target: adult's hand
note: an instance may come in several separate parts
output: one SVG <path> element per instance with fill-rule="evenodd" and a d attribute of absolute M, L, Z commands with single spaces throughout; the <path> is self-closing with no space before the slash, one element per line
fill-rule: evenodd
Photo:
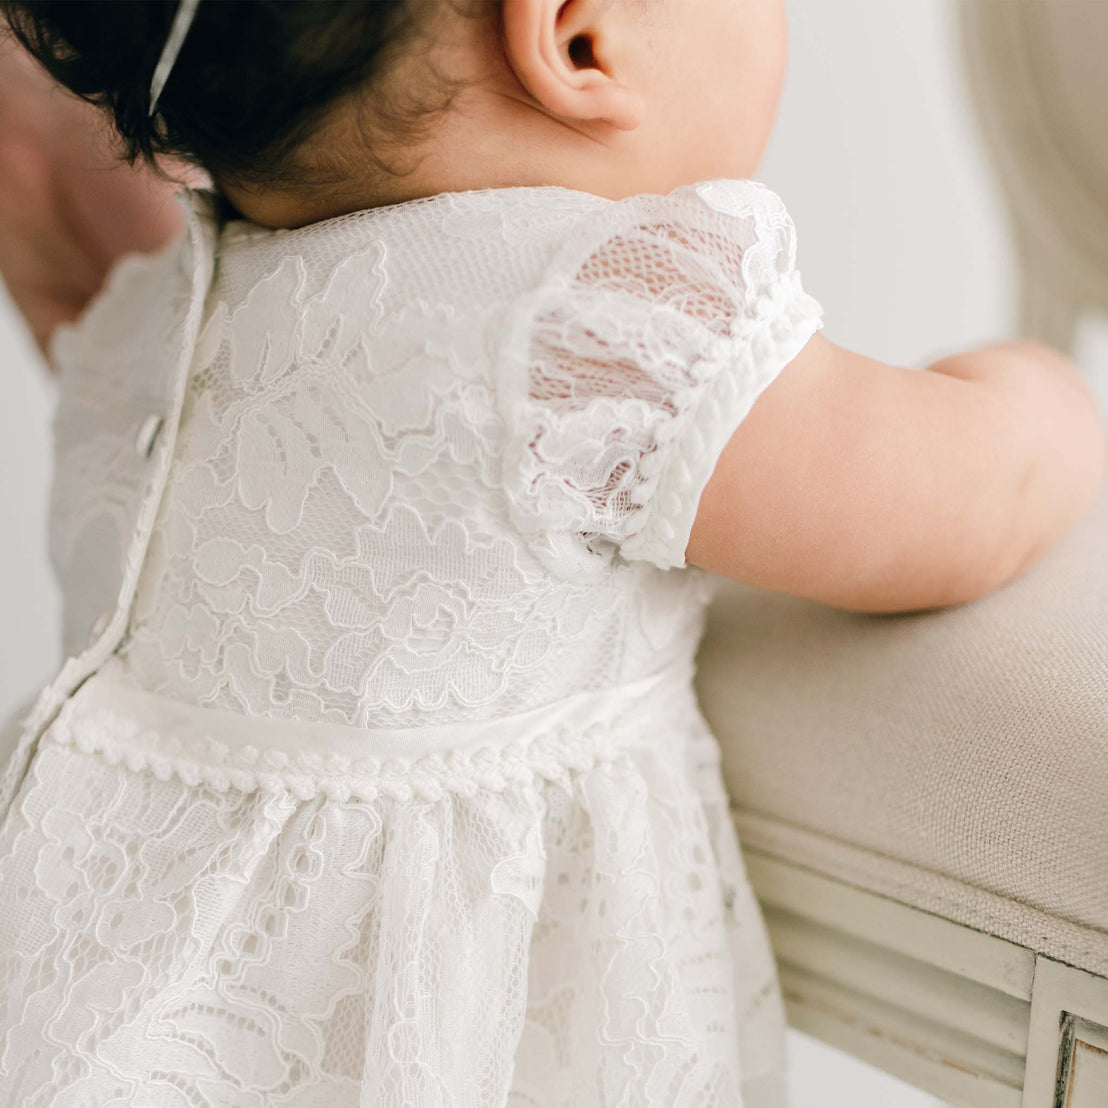
<path fill-rule="evenodd" d="M 115 260 L 126 252 L 152 252 L 183 231 L 184 214 L 171 197 L 178 185 L 161 179 L 140 162 L 133 169 L 117 156 L 106 115 L 59 87 L 19 45 L 0 36 L 0 275 L 44 356 L 56 325 L 75 318 L 99 288 Z M 174 165 L 171 170 L 184 184 L 204 183 L 203 174 Z"/>

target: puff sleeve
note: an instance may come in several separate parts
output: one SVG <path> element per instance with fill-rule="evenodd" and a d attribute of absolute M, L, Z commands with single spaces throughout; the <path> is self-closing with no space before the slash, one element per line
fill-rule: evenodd
<path fill-rule="evenodd" d="M 728 440 L 761 393 L 821 326 L 821 305 L 805 293 L 797 270 L 794 225 L 779 197 L 762 185 L 746 180 L 718 180 L 687 186 L 665 195 L 642 195 L 615 202 L 571 228 L 532 295 L 518 309 L 501 363 L 500 394 L 509 437 L 503 466 L 511 518 L 552 572 L 573 573 L 615 555 L 664 569 L 686 566 L 684 555 L 701 495 Z"/>

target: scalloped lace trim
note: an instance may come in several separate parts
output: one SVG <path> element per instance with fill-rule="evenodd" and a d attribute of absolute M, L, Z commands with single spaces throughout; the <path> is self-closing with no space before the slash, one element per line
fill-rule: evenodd
<path fill-rule="evenodd" d="M 598 720 L 583 727 L 566 723 L 506 745 L 490 744 L 476 749 L 426 753 L 415 758 L 359 759 L 304 750 L 293 753 L 249 745 L 235 749 L 206 735 L 171 736 L 141 727 L 128 717 L 103 708 L 80 713 L 63 713 L 47 733 L 51 741 L 103 756 L 111 764 L 123 763 L 133 771 L 151 770 L 162 781 L 175 775 L 190 785 L 205 783 L 220 791 L 288 791 L 303 800 L 322 793 L 332 800 L 391 798 L 406 801 L 414 798 L 435 801 L 450 793 L 470 795 L 479 790 L 501 791 L 512 785 L 528 785 L 539 779 L 560 780 L 570 771 L 582 771 L 616 762 L 627 743 L 618 741 L 625 730 L 613 721 Z"/>
<path fill-rule="evenodd" d="M 751 409 L 759 395 L 793 359 L 816 331 L 822 329 L 822 306 L 802 290 L 798 273 L 793 271 L 756 300 L 758 318 L 743 320 L 736 334 L 721 340 L 716 358 L 722 369 L 712 377 L 699 403 L 684 419 L 665 430 L 662 448 L 641 458 L 642 483 L 632 491 L 632 500 L 642 508 L 627 524 L 628 538 L 620 545 L 623 555 L 685 567 L 684 552 L 701 496 L 727 440 Z M 669 452 L 663 447 L 676 439 L 680 448 Z M 683 539 L 680 551 L 675 546 Z"/>

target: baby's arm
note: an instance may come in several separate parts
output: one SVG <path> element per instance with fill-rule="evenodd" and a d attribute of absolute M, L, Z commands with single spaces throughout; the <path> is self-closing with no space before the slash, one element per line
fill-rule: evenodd
<path fill-rule="evenodd" d="M 1067 358 L 1035 342 L 1008 343 L 943 359 L 923 371 L 894 367 L 845 350 L 818 333 L 764 391 L 726 445 L 700 500 L 686 553 L 687 562 L 740 581 L 813 599 L 844 609 L 873 612 L 909 611 L 965 602 L 984 595 L 1025 571 L 1078 522 L 1100 489 L 1108 462 L 1105 421 L 1079 372 Z"/>

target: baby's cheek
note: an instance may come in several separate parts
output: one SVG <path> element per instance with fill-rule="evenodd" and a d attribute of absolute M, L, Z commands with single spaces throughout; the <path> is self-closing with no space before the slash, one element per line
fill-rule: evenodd
<path fill-rule="evenodd" d="M 706 160 L 702 178 L 752 176 L 766 147 L 783 84 L 787 51 L 787 25 L 783 0 L 658 0 L 681 10 L 684 79 L 681 85 L 686 102 L 682 111 L 686 140 L 698 146 L 692 155 Z"/>

